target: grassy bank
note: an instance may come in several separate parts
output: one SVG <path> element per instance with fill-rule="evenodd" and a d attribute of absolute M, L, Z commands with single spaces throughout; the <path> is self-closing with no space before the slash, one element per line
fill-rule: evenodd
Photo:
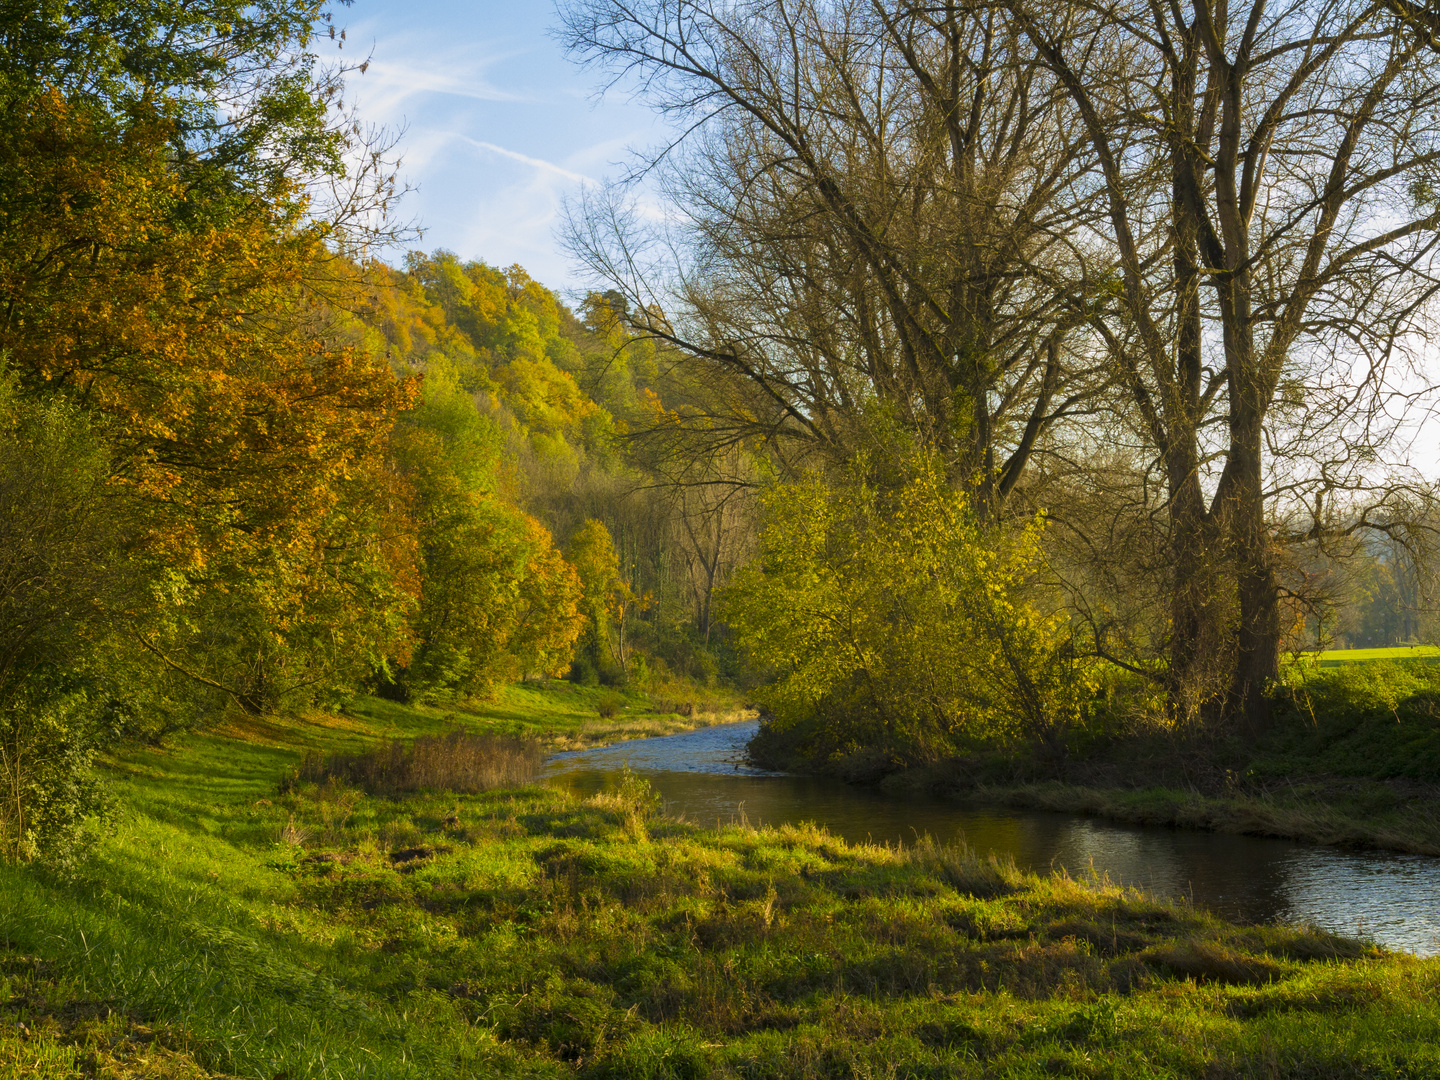
<path fill-rule="evenodd" d="M 515 684 L 501 689 L 492 700 L 469 708 L 400 703 L 374 697 L 358 697 L 340 714 L 319 713 L 298 719 L 232 718 L 214 728 L 212 733 L 240 741 L 293 750 L 353 751 L 385 739 L 403 739 L 471 727 L 500 734 L 537 739 L 547 752 L 584 749 L 623 740 L 661 736 L 756 716 L 740 695 L 727 690 L 678 685 L 662 687 L 661 692 L 649 695 L 600 687 L 586 687 L 559 680 Z"/>
<path fill-rule="evenodd" d="M 1105 818 L 1131 824 L 1168 826 L 1243 835 L 1285 838 L 1316 843 L 1440 856 L 1440 789 L 1377 781 L 1342 782 L 1332 778 L 1309 779 L 1254 793 L 1212 794 L 1172 787 L 1096 786 L 1052 780 L 1018 784 L 960 785 L 937 782 L 932 772 L 919 776 L 897 778 L 897 785 L 939 792 L 963 804 L 1057 811 Z"/>
<path fill-rule="evenodd" d="M 352 716 L 268 724 L 191 737 L 114 762 L 119 817 L 90 860 L 65 878 L 36 867 L 0 867 L 0 1077 L 504 1077 L 1425 1076 L 1440 1072 L 1440 966 L 1301 928 L 1244 927 L 1095 883 L 1032 876 L 930 842 L 903 849 L 848 845 L 813 828 L 703 830 L 656 816 L 654 801 L 637 781 L 583 802 L 544 787 L 382 799 L 339 784 L 282 785 L 304 750 L 353 751 L 382 738 L 443 731 L 447 717 L 372 703 Z M 571 738 L 588 720 L 561 692 L 501 700 L 492 727 L 532 734 Z"/>
<path fill-rule="evenodd" d="M 1074 733 L 1061 760 L 1026 752 L 979 752 L 907 769 L 888 768 L 876 751 L 818 764 L 805 758 L 802 742 L 763 729 L 751 752 L 761 764 L 796 771 L 817 770 L 899 791 L 923 791 L 967 804 L 1081 813 L 1134 824 L 1163 825 L 1440 856 L 1440 667 L 1427 659 L 1402 661 L 1379 656 L 1372 661 L 1293 670 L 1274 692 L 1271 726 L 1258 737 L 1179 735 L 1149 726 L 1137 731 L 1116 723 Z"/>

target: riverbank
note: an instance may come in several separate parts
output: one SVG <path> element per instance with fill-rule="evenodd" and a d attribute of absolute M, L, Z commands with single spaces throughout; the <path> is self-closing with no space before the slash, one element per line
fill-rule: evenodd
<path fill-rule="evenodd" d="M 214 729 L 215 733 L 253 742 L 272 742 L 278 746 L 301 746 L 306 725 L 317 726 L 310 749 L 349 752 L 377 739 L 404 739 L 456 729 L 474 729 L 535 740 L 549 753 L 587 749 L 635 739 L 658 737 L 757 717 L 757 712 L 746 706 L 743 696 L 728 690 L 679 685 L 663 687 L 654 694 L 581 686 L 557 678 L 503 686 L 490 701 L 451 706 L 402 703 L 369 696 L 356 697 L 343 712 L 276 721 L 236 718 Z"/>
<path fill-rule="evenodd" d="M 660 817 L 642 783 L 584 800 L 538 786 L 465 796 L 440 793 L 381 799 L 342 785 L 283 785 L 303 751 L 349 752 L 382 739 L 444 730 L 449 719 L 380 709 L 185 737 L 164 748 L 136 750 L 111 763 L 119 812 L 90 859 L 64 875 L 34 867 L 0 866 L 0 1076 L 297 1077 L 570 1077 L 1093 1076 L 1178 1077 L 1431 1075 L 1440 1070 L 1440 966 L 1302 928 L 1241 926 L 1094 882 L 1031 875 L 929 842 L 903 848 L 847 844 L 811 827 L 702 829 Z M 545 731 L 543 693 L 523 700 L 475 729 Z M 579 708 L 556 694 L 554 734 L 571 738 Z"/>
<path fill-rule="evenodd" d="M 1041 760 L 1029 753 L 979 753 L 910 768 L 897 768 L 873 750 L 816 766 L 793 739 L 762 731 L 751 753 L 758 764 L 790 771 L 815 771 L 897 792 L 922 792 L 968 806 L 1055 811 L 1093 816 L 1127 824 L 1176 827 L 1426 855 L 1440 855 L 1440 667 L 1426 663 L 1389 662 L 1308 671 L 1275 691 L 1271 727 L 1256 740 L 1227 736 L 1178 738 L 1163 732 L 1076 734 L 1061 760 Z"/>
<path fill-rule="evenodd" d="M 1209 794 L 1166 787 L 1141 788 L 1095 787 L 1051 781 L 1014 785 L 959 786 L 935 782 L 933 775 L 923 774 L 891 781 L 895 789 L 924 790 L 965 806 L 1055 811 L 1102 818 L 1126 824 L 1173 827 L 1423 855 L 1440 855 L 1440 790 L 1428 786 L 1326 778 L 1302 780 L 1279 791 L 1258 796 Z"/>
<path fill-rule="evenodd" d="M 1402 778 L 1375 779 L 1327 775 L 1294 777 L 1263 783 L 1245 783 L 1232 771 L 1217 780 L 1205 775 L 1188 784 L 1182 776 L 1149 786 L 1105 782 L 1117 770 L 1094 768 L 1094 762 L 1076 763 L 1069 769 L 1084 779 L 1037 778 L 1008 783 L 998 779 L 974 779 L 969 762 L 946 762 L 863 779 L 892 794 L 922 794 L 965 807 L 1052 811 L 1101 818 L 1123 824 L 1172 827 L 1440 857 L 1440 786 Z M 763 758 L 758 763 L 801 774 L 811 771 L 803 760 Z M 1003 771 L 992 762 L 978 772 L 992 776 Z"/>

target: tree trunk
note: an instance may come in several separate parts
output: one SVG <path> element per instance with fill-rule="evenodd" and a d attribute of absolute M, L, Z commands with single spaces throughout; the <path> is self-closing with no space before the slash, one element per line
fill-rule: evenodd
<path fill-rule="evenodd" d="M 1262 732 L 1269 722 L 1269 702 L 1265 692 L 1268 684 L 1278 676 L 1280 621 L 1278 583 L 1271 555 L 1270 535 L 1266 525 L 1262 481 L 1261 419 L 1256 410 L 1241 408 L 1232 421 L 1230 456 L 1235 482 L 1227 511 L 1229 530 L 1233 539 L 1240 610 L 1232 710 L 1252 735 Z"/>

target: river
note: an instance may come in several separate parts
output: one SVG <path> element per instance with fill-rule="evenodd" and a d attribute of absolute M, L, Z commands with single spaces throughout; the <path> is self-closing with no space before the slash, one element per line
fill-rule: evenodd
<path fill-rule="evenodd" d="M 826 779 L 765 772 L 747 765 L 744 747 L 757 725 L 751 722 L 713 727 L 673 736 L 625 742 L 605 748 L 552 755 L 545 766 L 548 781 L 585 795 L 614 784 L 626 766 L 647 778 L 664 799 L 666 813 L 703 826 L 742 820 L 755 825 L 813 822 L 850 841 L 909 842 L 926 834 L 943 841 L 961 840 L 978 852 L 1012 856 L 1019 867 L 1041 872 L 1061 866 L 1077 877 L 1093 872 L 1161 896 L 1184 898 L 1236 921 L 1305 923 L 1421 955 L 1440 955 L 1440 858 L 1342 849 L 1280 840 L 1120 824 L 1067 814 L 962 808 L 935 799 L 899 797 Z"/>

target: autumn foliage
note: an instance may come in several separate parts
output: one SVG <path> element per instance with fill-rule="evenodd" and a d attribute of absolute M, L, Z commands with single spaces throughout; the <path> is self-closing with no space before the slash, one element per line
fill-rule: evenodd
<path fill-rule="evenodd" d="M 249 708 L 273 707 L 288 691 L 352 673 L 358 656 L 403 649 L 404 619 L 387 614 L 403 606 L 411 554 L 385 455 L 389 427 L 414 390 L 363 351 L 327 341 L 323 298 L 307 285 L 316 264 L 327 257 L 324 227 L 303 220 L 304 202 L 285 193 L 228 207 L 220 220 L 196 220 L 191 198 L 170 160 L 170 124 L 158 115 L 116 118 L 51 90 L 19 106 L 0 161 L 0 204 L 6 228 L 0 255 L 0 289 L 6 301 L 0 343 L 25 395 L 60 396 L 83 405 L 107 444 L 112 462 L 107 494 L 131 517 L 130 566 L 152 584 L 122 616 L 138 641 L 173 669 L 191 673 Z M 219 648 L 214 619 L 223 619 L 233 649 Z M 235 669 L 227 652 L 246 655 L 244 670 Z M 324 660 L 309 646 L 325 638 Z"/>
<path fill-rule="evenodd" d="M 345 260 L 329 224 L 311 213 L 300 176 L 270 170 L 217 187 L 217 163 L 186 164 L 183 114 L 162 98 L 119 101 L 46 85 L 0 98 L 0 430 L 7 550 L 0 558 L 0 767 L 15 811 L 0 813 L 0 854 L 32 855 L 70 835 L 94 799 L 55 795 L 81 785 L 95 747 L 119 733 L 155 735 L 239 708 L 253 713 L 288 708 L 375 684 L 402 685 L 429 695 L 471 695 L 520 676 L 567 671 L 579 624 L 579 582 L 543 527 L 506 494 L 473 395 L 436 374 L 427 396 L 427 368 L 374 347 L 357 316 L 397 285 L 383 273 Z M 537 346 L 486 380 L 533 387 L 533 422 L 563 426 L 595 408 Z"/>

